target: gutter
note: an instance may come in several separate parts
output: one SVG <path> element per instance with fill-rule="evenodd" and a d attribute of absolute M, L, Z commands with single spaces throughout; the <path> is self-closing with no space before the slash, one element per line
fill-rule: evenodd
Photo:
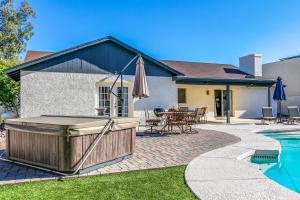
<path fill-rule="evenodd" d="M 230 78 L 207 77 L 200 77 L 182 76 L 178 76 L 173 79 L 175 80 L 177 84 L 190 84 L 209 85 L 224 85 L 228 84 L 235 85 L 241 85 L 258 86 L 256 85 L 263 86 L 270 86 L 274 85 L 277 81 L 273 79 L 254 79 L 246 78 L 242 79 Z"/>

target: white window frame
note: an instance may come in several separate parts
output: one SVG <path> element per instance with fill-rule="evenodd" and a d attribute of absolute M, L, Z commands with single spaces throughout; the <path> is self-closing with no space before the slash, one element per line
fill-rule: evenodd
<path fill-rule="evenodd" d="M 108 88 L 108 93 L 106 92 L 102 94 L 109 94 L 110 87 L 108 86 L 99 86 L 98 89 L 98 107 L 101 108 L 103 107 L 100 106 L 100 99 L 101 101 L 100 96 L 101 96 L 100 93 L 100 88 Z M 111 107 L 111 102 L 112 104 L 111 98 L 111 94 L 109 97 L 109 113 L 106 113 L 108 111 L 105 111 L 105 116 L 106 115 L 110 116 L 111 114 L 111 110 L 112 112 Z M 106 108 L 105 102 L 108 100 L 104 99 L 103 100 L 104 107 L 103 108 Z"/>
<path fill-rule="evenodd" d="M 126 117 L 133 117 L 133 113 L 134 107 L 133 98 L 131 94 L 132 93 L 133 83 L 126 81 L 123 82 L 123 87 L 126 88 L 127 86 L 128 90 L 128 116 Z M 111 94 L 110 97 L 110 117 L 118 117 L 118 99 L 115 95 Z M 113 82 L 97 82 L 96 85 L 96 91 L 97 89 L 96 96 L 96 103 L 95 108 L 98 108 L 99 108 L 100 104 L 100 87 L 109 87 L 111 88 L 113 84 Z M 114 85 L 113 92 L 116 94 L 118 94 L 118 87 L 122 87 L 121 86 L 120 82 L 116 82 L 115 87 Z M 95 111 L 97 115 L 96 109 L 95 110 Z"/>

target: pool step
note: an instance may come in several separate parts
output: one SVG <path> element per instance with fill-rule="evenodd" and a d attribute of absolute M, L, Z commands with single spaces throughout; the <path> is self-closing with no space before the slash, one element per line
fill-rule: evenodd
<path fill-rule="evenodd" d="M 251 162 L 256 163 L 262 164 L 265 163 L 274 163 L 278 162 L 279 152 L 278 150 L 255 150 L 254 154 L 251 157 Z"/>

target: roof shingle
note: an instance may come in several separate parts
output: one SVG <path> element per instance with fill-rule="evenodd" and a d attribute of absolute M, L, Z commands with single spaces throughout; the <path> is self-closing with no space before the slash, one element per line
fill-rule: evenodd
<path fill-rule="evenodd" d="M 169 66 L 182 73 L 186 76 L 190 76 L 194 77 L 205 78 L 209 77 L 212 78 L 236 78 L 234 79 L 246 78 L 250 75 L 240 70 L 236 67 L 232 65 L 226 64 L 216 64 L 212 63 L 194 62 L 178 61 L 168 60 L 161 60 L 161 62 Z"/>
<path fill-rule="evenodd" d="M 36 51 L 31 50 L 27 51 L 25 58 L 23 62 L 24 63 L 29 62 L 36 59 L 52 54 L 53 52 L 37 51 Z"/>
<path fill-rule="evenodd" d="M 195 62 L 182 61 L 166 60 L 161 60 L 162 63 L 180 72 L 186 76 L 190 76 L 194 77 L 205 78 L 209 77 L 212 78 L 247 78 L 248 74 L 239 70 L 238 68 L 232 65 L 228 64 L 217 64 L 213 63 Z M 33 51 L 31 50 L 26 53 L 26 56 L 24 60 L 24 63 L 52 54 L 54 52 L 37 51 Z"/>

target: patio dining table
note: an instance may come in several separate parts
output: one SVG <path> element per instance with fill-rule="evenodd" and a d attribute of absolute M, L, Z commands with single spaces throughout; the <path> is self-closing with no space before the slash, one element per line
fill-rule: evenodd
<path fill-rule="evenodd" d="M 176 126 L 179 128 L 181 134 L 182 133 L 187 133 L 187 129 L 186 128 L 189 124 L 188 122 L 191 117 L 194 116 L 195 112 L 196 111 L 168 111 L 159 113 L 163 115 L 164 122 L 163 127 L 161 130 L 162 134 L 165 133 L 174 133 L 173 127 Z M 167 131 L 166 129 L 167 127 Z"/>

